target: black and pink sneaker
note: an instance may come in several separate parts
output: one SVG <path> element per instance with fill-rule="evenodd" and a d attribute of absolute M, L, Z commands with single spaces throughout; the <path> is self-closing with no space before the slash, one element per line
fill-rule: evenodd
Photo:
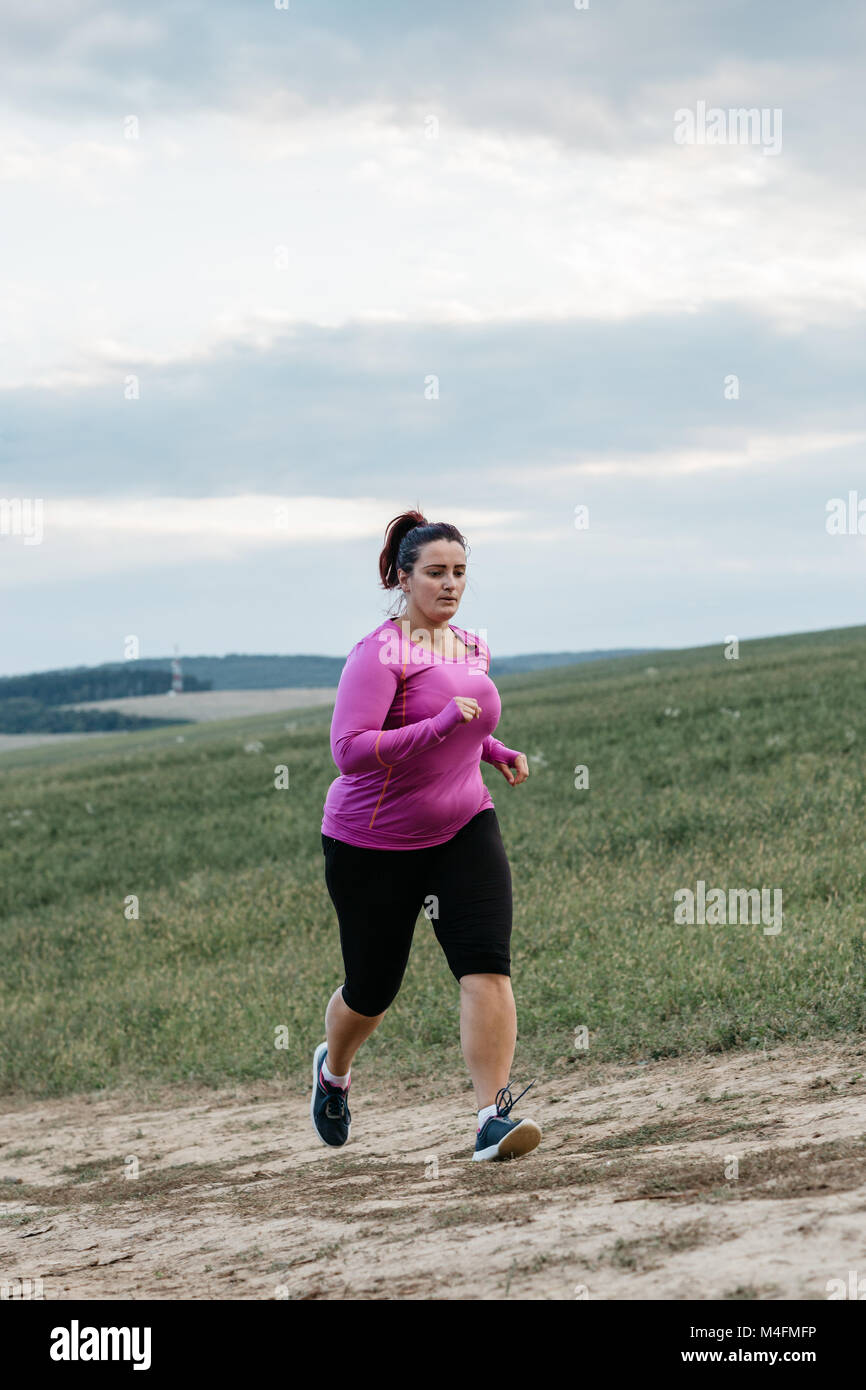
<path fill-rule="evenodd" d="M 517 1098 L 512 1099 L 508 1086 L 501 1089 L 495 1096 L 496 1114 L 487 1118 L 477 1135 L 473 1161 L 488 1160 L 501 1160 L 523 1156 L 537 1147 L 542 1137 L 540 1128 L 532 1119 L 524 1119 L 518 1122 L 512 1122 L 507 1118 L 511 1110 L 534 1082 L 530 1083 Z"/>
<path fill-rule="evenodd" d="M 314 1055 L 311 1109 L 311 1122 L 321 1142 L 331 1147 L 341 1147 L 348 1141 L 351 1118 L 348 1106 L 348 1085 L 345 1091 L 325 1081 L 321 1073 L 321 1067 L 327 1054 L 327 1041 L 323 1041 L 316 1049 Z"/>

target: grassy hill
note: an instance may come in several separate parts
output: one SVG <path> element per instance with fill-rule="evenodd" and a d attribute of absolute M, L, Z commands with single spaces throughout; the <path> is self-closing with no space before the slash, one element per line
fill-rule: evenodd
<path fill-rule="evenodd" d="M 530 756 L 531 777 L 516 790 L 484 763 L 512 867 L 515 905 L 512 969 L 520 1023 L 515 1078 L 554 1077 L 591 1059 L 639 1059 L 860 1032 L 866 1023 L 866 778 L 866 628 L 743 642 L 738 660 L 724 660 L 722 646 L 631 657 L 498 678 L 504 711 L 497 735 Z M 264 719 L 142 732 L 3 756 L 0 796 L 0 1080 L 5 1091 L 47 1094 L 145 1080 L 305 1077 L 328 997 L 342 978 L 336 920 L 324 883 L 319 831 L 324 794 L 335 773 L 328 745 L 328 712 L 312 709 Z M 384 1024 L 359 1055 L 356 1072 L 372 1078 L 398 1065 L 437 1088 L 465 1075 L 458 1042 L 458 990 L 422 915 L 406 980 Z M 776 936 L 755 925 L 676 925 L 673 893 L 698 881 L 725 888 L 777 888 L 783 892 L 784 924 Z M 288 765 L 290 789 L 274 789 L 274 768 Z M 589 788 L 574 788 L 577 765 L 589 767 Z M 139 898 L 138 921 L 123 915 L 130 894 Z M 589 1050 L 575 1049 L 575 1029 L 588 1028 Z M 282 1026 L 288 1047 L 273 1045 Z"/>

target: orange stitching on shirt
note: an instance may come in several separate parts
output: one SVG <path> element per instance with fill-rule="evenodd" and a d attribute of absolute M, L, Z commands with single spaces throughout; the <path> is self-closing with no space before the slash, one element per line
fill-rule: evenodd
<path fill-rule="evenodd" d="M 390 767 L 381 793 L 368 826 L 368 829 L 372 829 L 373 822 L 377 813 L 389 781 L 391 769 Z"/>

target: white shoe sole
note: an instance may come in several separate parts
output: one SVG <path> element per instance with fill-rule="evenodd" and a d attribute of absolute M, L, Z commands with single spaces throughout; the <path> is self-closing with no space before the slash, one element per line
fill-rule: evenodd
<path fill-rule="evenodd" d="M 343 1145 L 329 1145 L 319 1132 L 315 1122 L 315 1102 L 317 1093 L 319 1072 L 323 1059 L 327 1052 L 327 1039 L 315 1049 L 313 1064 L 312 1091 L 310 1110 L 311 1124 L 319 1142 L 330 1149 L 344 1147 L 351 1137 L 351 1127 Z"/>
<path fill-rule="evenodd" d="M 540 1128 L 533 1120 L 523 1119 L 496 1144 L 472 1154 L 473 1161 L 491 1160 L 517 1158 L 530 1152 L 539 1145 L 542 1135 Z"/>

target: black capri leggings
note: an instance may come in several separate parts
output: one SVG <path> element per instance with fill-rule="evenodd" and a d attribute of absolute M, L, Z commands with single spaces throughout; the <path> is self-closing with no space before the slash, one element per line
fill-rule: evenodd
<path fill-rule="evenodd" d="M 512 926 L 512 877 L 494 808 L 482 809 L 447 842 L 416 850 L 388 850 L 359 847 L 322 834 L 326 884 L 337 913 L 346 978 L 341 993 L 346 1004 L 361 1015 L 374 1016 L 384 1012 L 398 993 L 406 967 L 419 911 L 424 908 L 456 980 L 469 973 L 510 974 L 510 941 Z"/>

